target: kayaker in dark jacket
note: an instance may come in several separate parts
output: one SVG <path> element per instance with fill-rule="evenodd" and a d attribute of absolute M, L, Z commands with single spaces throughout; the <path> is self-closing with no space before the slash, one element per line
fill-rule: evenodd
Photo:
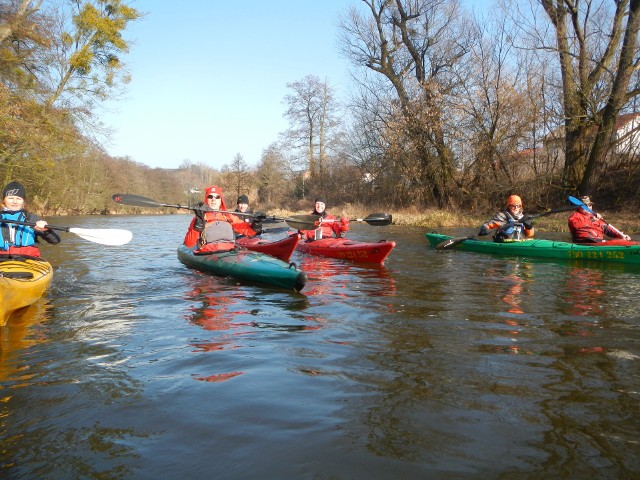
<path fill-rule="evenodd" d="M 247 196 L 243 194 L 238 197 L 237 202 L 237 207 L 235 211 L 241 213 L 253 214 L 253 212 L 249 207 L 249 200 Z M 249 220 L 248 224 L 251 220 L 251 218 L 250 217 L 247 217 Z"/>
<path fill-rule="evenodd" d="M 572 237 L 573 243 L 598 243 L 606 241 L 604 237 L 607 236 L 628 241 L 632 239 L 627 235 L 608 224 L 603 220 L 601 215 L 592 211 L 590 212 L 580 206 L 576 210 L 568 219 L 568 224 Z M 583 196 L 579 199 L 591 210 L 592 203 L 589 196 Z"/>
<path fill-rule="evenodd" d="M 312 215 L 317 215 L 322 217 L 322 223 L 317 229 L 311 230 L 306 230 L 298 231 L 308 240 L 324 238 L 330 238 L 335 235 L 335 237 L 340 237 L 349 230 L 349 220 L 344 216 L 338 220 L 335 216 L 331 215 L 326 212 L 326 203 L 323 197 L 319 197 L 315 199 L 314 208 Z"/>
<path fill-rule="evenodd" d="M 196 206 L 195 215 L 190 224 L 183 243 L 188 247 L 194 247 L 198 242 L 202 246 L 208 244 L 211 251 L 216 249 L 215 243 L 222 249 L 232 249 L 235 245 L 235 234 L 241 234 L 247 236 L 253 236 L 258 233 L 241 218 L 231 213 L 223 213 L 219 210 L 228 211 L 222 195 L 222 188 L 217 186 L 206 187 L 204 201 Z"/>
<path fill-rule="evenodd" d="M 534 236 L 534 229 L 530 218 L 523 213 L 523 206 L 521 198 L 517 195 L 510 195 L 507 199 L 506 206 L 504 209 L 496 213 L 493 218 L 482 225 L 478 234 L 481 236 L 490 234 L 490 230 L 498 229 L 493 238 L 494 242 L 517 241 Z"/>
<path fill-rule="evenodd" d="M 53 231 L 47 228 L 47 222 L 36 215 L 28 212 L 24 209 L 26 196 L 26 188 L 18 182 L 11 182 L 2 189 L 2 210 L 0 214 L 0 231 L 1 235 L 0 254 L 23 255 L 37 257 L 41 255 L 37 244 L 39 237 L 51 244 L 56 244 L 60 242 L 60 237 Z M 31 226 L 12 224 L 11 221 L 26 222 L 36 224 Z"/>
<path fill-rule="evenodd" d="M 266 217 L 266 215 L 259 212 L 254 216 L 239 215 L 240 218 L 251 226 L 251 227 L 258 235 L 262 233 L 262 217 Z M 253 210 L 249 206 L 249 200 L 247 196 L 243 194 L 238 197 L 237 202 L 237 207 L 235 212 L 253 215 Z"/>

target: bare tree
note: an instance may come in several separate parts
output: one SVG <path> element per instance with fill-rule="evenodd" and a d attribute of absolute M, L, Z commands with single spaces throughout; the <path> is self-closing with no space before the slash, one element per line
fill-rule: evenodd
<path fill-rule="evenodd" d="M 552 175 L 552 171 L 540 171 L 537 156 L 536 141 L 542 128 L 541 121 L 543 105 L 540 89 L 541 82 L 539 78 L 531 74 L 530 61 L 525 52 L 514 48 L 512 44 L 513 33 L 512 27 L 503 15 L 488 15 L 482 18 L 477 18 L 470 31 L 477 39 L 471 43 L 468 58 L 456 70 L 460 87 L 458 95 L 450 99 L 456 125 L 453 148 L 457 157 L 463 192 L 469 195 L 473 205 L 487 206 L 486 201 L 493 202 L 496 196 L 503 196 L 505 190 L 516 190 L 530 197 L 526 187 L 532 190 L 543 173 Z"/>
<path fill-rule="evenodd" d="M 282 201 L 285 197 L 287 192 L 292 190 L 291 185 L 291 177 L 288 173 L 287 165 L 282 152 L 275 144 L 273 144 L 263 151 L 260 163 L 258 165 L 255 173 L 258 191 L 258 197 L 261 203 L 271 206 Z"/>
<path fill-rule="evenodd" d="M 234 156 L 234 157 L 231 163 L 223 166 L 222 171 L 224 175 L 227 186 L 226 188 L 235 192 L 236 197 L 245 192 L 249 188 L 251 179 L 251 172 L 248 165 L 244 160 L 243 156 L 239 153 Z"/>
<path fill-rule="evenodd" d="M 17 34 L 25 34 L 35 26 L 28 23 L 28 18 L 39 10 L 43 0 L 34 1 L 30 0 L 22 0 L 18 3 L 10 2 L 0 7 L 0 19 L 2 22 L 0 25 L 0 43 L 6 40 L 9 36 Z"/>
<path fill-rule="evenodd" d="M 342 49 L 354 65 L 367 68 L 385 77 L 394 89 L 402 123 L 396 123 L 397 130 L 405 132 L 413 151 L 407 151 L 405 146 L 405 154 L 418 158 L 419 166 L 411 174 L 417 175 L 424 191 L 430 190 L 429 198 L 441 207 L 448 205 L 453 197 L 455 181 L 455 160 L 445 128 L 445 97 L 452 94 L 458 86 L 453 69 L 469 52 L 469 42 L 463 14 L 457 1 L 423 0 L 362 0 L 365 5 L 366 15 L 353 7 L 341 22 Z"/>
<path fill-rule="evenodd" d="M 42 81 L 48 83 L 49 90 L 45 100 L 46 105 L 55 105 L 68 107 L 81 106 L 92 106 L 94 102 L 107 99 L 120 86 L 129 82 L 129 78 L 120 57 L 129 51 L 129 43 L 121 36 L 129 22 L 137 20 L 141 15 L 137 10 L 127 5 L 121 0 L 72 0 L 73 12 L 63 7 L 50 15 L 55 18 L 54 47 L 47 60 L 49 64 L 46 77 L 42 76 Z"/>
<path fill-rule="evenodd" d="M 285 134 L 294 149 L 303 149 L 305 162 L 312 178 L 322 178 L 326 167 L 328 152 L 330 148 L 333 130 L 337 124 L 337 115 L 338 105 L 332 88 L 327 80 L 321 81 L 317 76 L 307 75 L 304 79 L 287 84 L 288 88 L 292 89 L 293 93 L 286 95 L 283 101 L 287 108 L 283 116 L 290 122 L 290 126 Z"/>
<path fill-rule="evenodd" d="M 593 185 L 595 172 L 601 168 L 609 151 L 617 117 L 640 92 L 637 73 L 639 58 L 638 34 L 640 26 L 640 0 L 623 0 L 612 2 L 601 0 L 531 0 L 533 18 L 529 10 L 515 19 L 524 26 L 526 35 L 521 36 L 526 46 L 553 54 L 559 66 L 563 121 L 564 157 L 563 185 L 566 189 L 587 192 Z M 542 7 L 542 15 L 537 15 L 536 6 Z M 512 3 L 510 10 L 516 11 Z M 551 25 L 551 36 L 547 33 Z"/>

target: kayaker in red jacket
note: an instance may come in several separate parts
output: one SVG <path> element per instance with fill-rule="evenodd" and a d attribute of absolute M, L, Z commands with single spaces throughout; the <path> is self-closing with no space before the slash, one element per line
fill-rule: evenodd
<path fill-rule="evenodd" d="M 334 216 L 326 212 L 326 203 L 323 197 L 315 198 L 314 211 L 310 214 L 322 217 L 322 223 L 317 229 L 311 230 L 303 230 L 299 231 L 302 236 L 308 240 L 323 238 L 330 238 L 333 236 L 340 237 L 349 230 L 349 220 L 343 216 L 342 218 L 338 219 Z"/>
<path fill-rule="evenodd" d="M 530 218 L 523 213 L 523 206 L 521 198 L 517 195 L 511 195 L 507 198 L 506 207 L 498 212 L 488 221 L 483 224 L 478 234 L 481 236 L 490 234 L 490 230 L 497 230 L 493 238 L 494 242 L 514 241 L 523 240 L 534 236 L 534 229 Z"/>
<path fill-rule="evenodd" d="M 251 228 L 251 225 L 245 222 L 241 217 L 228 213 L 223 213 L 217 210 L 227 211 L 227 207 L 222 196 L 222 188 L 217 186 L 210 186 L 205 189 L 204 203 L 198 205 L 199 209 L 195 210 L 195 215 L 190 224 L 183 243 L 188 247 L 194 247 L 199 241 L 201 245 L 219 243 L 223 249 L 233 248 L 235 244 L 235 234 L 241 234 L 247 236 L 254 236 L 257 232 Z M 224 223 L 229 224 L 232 229 L 225 229 Z M 216 233 L 214 228 L 217 224 L 218 228 Z M 207 232 L 209 232 L 209 238 L 207 238 Z"/>
<path fill-rule="evenodd" d="M 28 212 L 24 209 L 26 194 L 26 188 L 18 182 L 11 182 L 3 188 L 2 194 L 3 200 L 0 215 L 0 233 L 2 242 L 0 246 L 0 254 L 11 255 L 23 255 L 39 257 L 41 254 L 37 244 L 39 237 L 51 244 L 60 243 L 60 237 L 53 231 L 47 228 L 47 222 L 36 215 Z M 22 222 L 35 223 L 34 227 L 23 225 L 12 224 L 11 220 Z"/>
<path fill-rule="evenodd" d="M 568 224 L 572 237 L 573 243 L 598 243 L 606 241 L 604 237 L 607 236 L 628 241 L 632 238 L 603 221 L 601 215 L 592 211 L 590 212 L 579 206 L 574 213 L 568 218 Z M 592 203 L 589 196 L 583 196 L 579 199 L 591 210 Z"/>

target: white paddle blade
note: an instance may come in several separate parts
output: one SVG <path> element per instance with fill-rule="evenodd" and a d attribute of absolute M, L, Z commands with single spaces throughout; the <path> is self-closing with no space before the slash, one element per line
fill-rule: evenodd
<path fill-rule="evenodd" d="M 86 240 L 96 243 L 115 246 L 126 244 L 131 241 L 133 235 L 130 231 L 122 229 L 89 229 L 77 228 L 69 228 L 69 232 L 74 234 Z"/>

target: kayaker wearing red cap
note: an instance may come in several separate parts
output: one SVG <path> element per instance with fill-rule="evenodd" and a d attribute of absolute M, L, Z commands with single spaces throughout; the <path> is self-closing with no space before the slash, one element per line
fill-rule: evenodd
<path fill-rule="evenodd" d="M 630 236 L 624 234 L 605 222 L 600 214 L 592 211 L 590 212 L 579 206 L 573 214 L 568 218 L 568 224 L 572 237 L 573 243 L 598 243 L 606 241 L 604 235 L 614 238 L 630 241 Z M 591 210 L 592 203 L 589 196 L 583 196 L 579 199 Z"/>
<path fill-rule="evenodd" d="M 493 218 L 482 225 L 478 235 L 488 235 L 493 228 L 498 230 L 494 235 L 493 240 L 496 242 L 517 241 L 534 236 L 534 229 L 530 218 L 523 213 L 523 206 L 521 198 L 517 195 L 510 195 L 507 199 L 506 208 L 496 213 Z"/>
<path fill-rule="evenodd" d="M 26 196 L 26 188 L 18 182 L 11 182 L 2 189 L 2 210 L 0 214 L 0 231 L 1 235 L 0 254 L 13 254 L 40 257 L 40 252 L 37 246 L 38 239 L 42 238 L 50 244 L 56 244 L 60 242 L 60 238 L 54 231 L 47 229 L 47 222 L 36 215 L 28 212 L 24 209 Z M 34 223 L 35 227 L 12 224 L 11 220 L 22 222 Z"/>
<path fill-rule="evenodd" d="M 344 216 L 339 220 L 334 216 L 326 212 L 326 203 L 323 197 L 315 198 L 314 211 L 310 214 L 322 217 L 322 222 L 321 226 L 314 230 L 303 230 L 299 232 L 308 240 L 323 238 L 330 238 L 334 235 L 340 237 L 349 230 L 349 221 Z"/>
<path fill-rule="evenodd" d="M 207 245 L 207 251 L 224 250 L 229 250 L 235 247 L 235 235 L 239 234 L 247 236 L 254 236 L 257 232 L 240 217 L 229 213 L 223 213 L 219 210 L 226 211 L 227 207 L 222 196 L 222 188 L 217 186 L 210 186 L 205 189 L 204 202 L 198 205 L 183 242 L 185 246 L 192 247 L 199 243 L 203 251 L 203 246 Z"/>

